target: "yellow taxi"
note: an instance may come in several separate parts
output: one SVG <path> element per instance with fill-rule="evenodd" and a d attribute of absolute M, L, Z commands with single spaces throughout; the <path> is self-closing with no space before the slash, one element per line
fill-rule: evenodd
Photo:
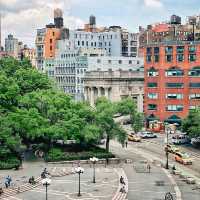
<path fill-rule="evenodd" d="M 176 153 L 175 154 L 175 161 L 179 162 L 180 163 L 186 165 L 191 165 L 192 164 L 192 160 L 188 154 L 183 152 L 178 152 Z"/>
<path fill-rule="evenodd" d="M 129 134 L 128 137 L 129 142 L 130 141 L 137 142 L 141 142 L 141 137 L 133 134 Z"/>

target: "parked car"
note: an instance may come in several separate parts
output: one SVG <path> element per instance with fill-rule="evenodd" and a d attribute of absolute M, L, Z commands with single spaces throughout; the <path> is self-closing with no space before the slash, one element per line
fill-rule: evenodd
<path fill-rule="evenodd" d="M 190 141 L 189 137 L 185 134 L 180 134 L 172 136 L 172 143 L 175 144 L 185 144 L 190 142 Z"/>
<path fill-rule="evenodd" d="M 191 165 L 192 163 L 192 161 L 190 157 L 187 153 L 183 152 L 179 152 L 175 153 L 175 161 L 179 162 L 180 163 L 186 165 Z"/>
<path fill-rule="evenodd" d="M 133 134 L 129 134 L 128 137 L 129 142 L 130 141 L 137 142 L 141 142 L 141 137 L 140 137 L 137 135 Z"/>
<path fill-rule="evenodd" d="M 165 146 L 165 151 L 169 150 L 168 151 L 168 152 L 174 154 L 180 151 L 180 149 L 174 145 L 169 144 Z"/>
<path fill-rule="evenodd" d="M 191 140 L 191 144 L 195 147 L 200 148 L 200 137 L 196 137 L 198 138 L 192 138 Z"/>
<path fill-rule="evenodd" d="M 155 133 L 148 131 L 141 131 L 143 132 L 138 132 L 138 136 L 139 136 L 144 139 L 149 138 L 157 138 L 157 135 Z"/>

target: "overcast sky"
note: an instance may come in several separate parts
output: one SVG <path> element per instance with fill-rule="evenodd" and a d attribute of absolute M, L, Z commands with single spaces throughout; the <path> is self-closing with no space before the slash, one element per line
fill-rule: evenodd
<path fill-rule="evenodd" d="M 186 16 L 197 14 L 200 14 L 200 0 L 0 0 L 0 11 L 3 15 L 2 24 L 2 37 L 3 43 L 6 36 L 11 33 L 20 40 L 33 47 L 34 45 L 34 40 L 37 28 L 41 28 L 53 21 L 53 9 L 58 7 L 63 9 L 65 26 L 72 29 L 82 27 L 88 20 L 89 15 L 92 14 L 97 17 L 97 25 L 102 26 L 119 25 L 126 28 L 131 31 L 138 31 L 138 26 L 140 25 L 145 26 L 149 24 L 168 20 L 170 15 L 175 14 L 180 15 L 185 22 Z"/>

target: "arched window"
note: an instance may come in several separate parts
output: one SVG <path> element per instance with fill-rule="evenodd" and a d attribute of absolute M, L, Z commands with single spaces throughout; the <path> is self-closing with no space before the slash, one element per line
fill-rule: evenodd
<path fill-rule="evenodd" d="M 177 67 L 173 67 L 169 68 L 169 69 L 165 71 L 165 75 L 168 76 L 183 76 L 184 75 L 184 71 Z"/>
<path fill-rule="evenodd" d="M 188 75 L 191 76 L 200 77 L 200 66 L 196 66 L 198 67 L 193 67 L 190 71 L 189 69 Z"/>

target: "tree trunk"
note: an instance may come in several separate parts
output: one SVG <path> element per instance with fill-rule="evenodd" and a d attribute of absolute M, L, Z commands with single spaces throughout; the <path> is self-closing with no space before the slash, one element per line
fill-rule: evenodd
<path fill-rule="evenodd" d="M 106 144 L 106 151 L 109 152 L 109 144 L 110 140 L 109 135 L 107 135 Z"/>

